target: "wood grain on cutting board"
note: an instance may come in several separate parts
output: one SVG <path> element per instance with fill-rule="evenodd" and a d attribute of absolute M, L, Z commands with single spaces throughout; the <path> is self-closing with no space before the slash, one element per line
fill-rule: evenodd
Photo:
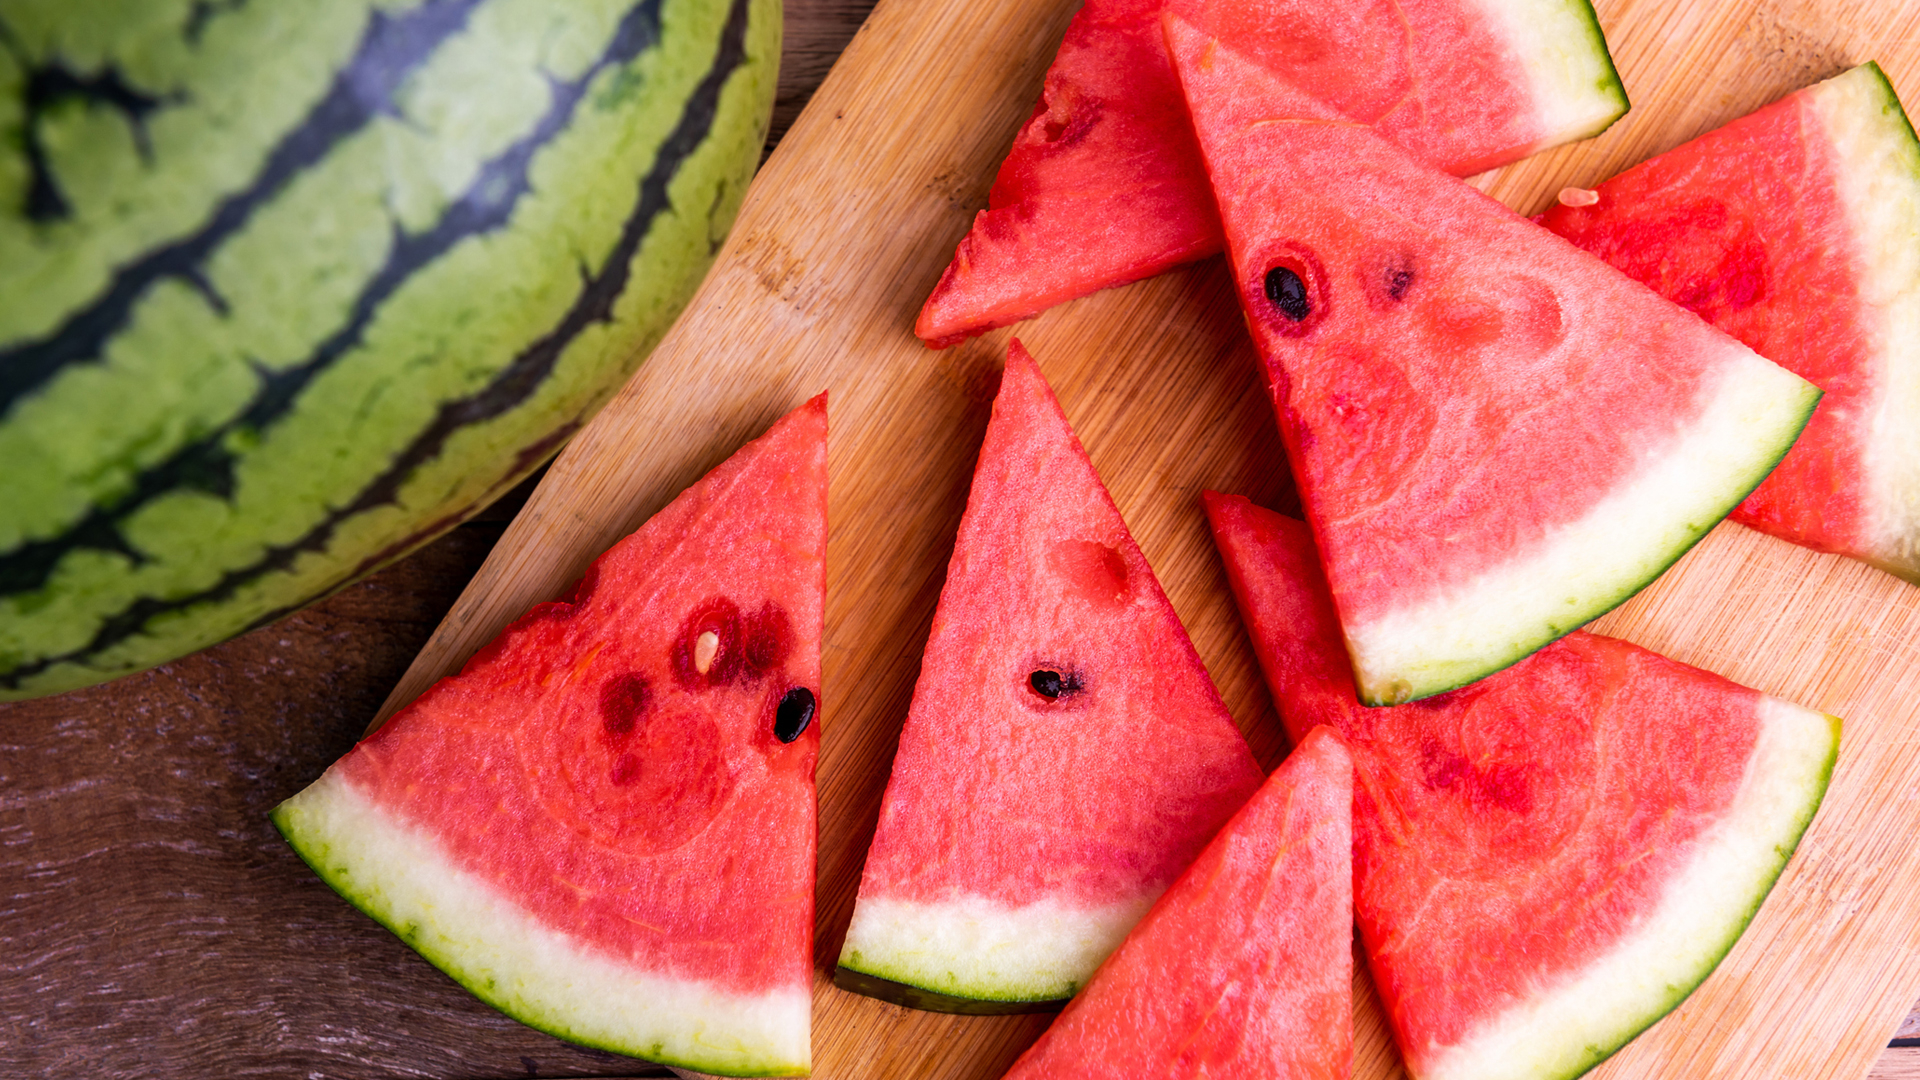
<path fill-rule="evenodd" d="M 1073 10 L 1072 0 L 883 0 L 757 180 L 716 268 L 685 317 L 614 402 L 567 449 L 389 700 L 382 717 L 461 663 L 528 606 L 560 594 L 592 558 L 780 415 L 823 388 L 830 391 L 831 530 L 825 658 L 814 1046 L 816 1077 L 995 1078 L 1047 1023 L 1047 1017 L 967 1018 L 915 1012 L 840 992 L 826 980 L 844 932 L 1010 331 L 934 353 L 911 337 L 911 322 L 985 194 Z M 1879 572 L 1724 524 L 1652 587 L 1596 627 L 1847 720 L 1841 758 L 1825 805 L 1767 905 L 1721 968 L 1680 1008 L 1600 1069 L 1602 1077 L 1865 1077 L 1920 985 L 1920 593 Z M 1208 487 L 1283 506 L 1293 498 L 1263 386 L 1219 259 L 1063 306 L 1013 330 L 1034 352 L 1263 765 L 1281 757 L 1281 734 L 1208 537 L 1197 495 Z M 1761 3 L 1624 0 L 1597 5 L 1635 110 L 1601 138 L 1541 155 L 1476 181 L 1520 211 L 1534 212 L 1565 184 L 1588 184 L 1851 64 L 1877 58 L 1905 100 L 1920 102 L 1920 5 L 1781 0 Z M 1400 1069 L 1363 973 L 1356 984 L 1356 1076 L 1394 1076 Z"/>

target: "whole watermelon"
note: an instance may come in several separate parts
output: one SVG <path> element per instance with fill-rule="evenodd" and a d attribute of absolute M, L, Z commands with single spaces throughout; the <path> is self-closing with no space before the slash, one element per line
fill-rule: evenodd
<path fill-rule="evenodd" d="M 699 282 L 733 219 L 764 142 L 780 53 L 781 0 L 0 0 L 0 700 L 57 692 L 140 670 L 269 622 L 405 554 L 462 521 L 550 457 L 652 349 Z"/>

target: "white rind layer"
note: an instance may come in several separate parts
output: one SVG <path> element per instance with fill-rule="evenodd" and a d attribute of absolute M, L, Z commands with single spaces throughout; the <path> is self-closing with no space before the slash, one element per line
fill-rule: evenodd
<path fill-rule="evenodd" d="M 1483 0 L 1483 7 L 1521 63 L 1532 88 L 1535 115 L 1544 134 L 1529 153 L 1599 134 L 1627 110 L 1628 103 L 1591 5 L 1584 0 Z"/>
<path fill-rule="evenodd" d="M 1158 893 L 1096 907 L 1070 907 L 1051 899 L 1016 907 L 973 895 L 938 903 L 923 903 L 867 896 L 859 898 L 839 961 L 841 967 L 953 997 L 987 1001 L 1046 1001 L 1066 999 L 1079 990 L 1156 900 Z"/>
<path fill-rule="evenodd" d="M 1426 1047 L 1417 1080 L 1563 1080 L 1583 1073 L 1681 1002 L 1713 969 L 1734 944 L 1770 890 L 1822 800 L 1838 748 L 1839 720 L 1774 698 L 1760 698 L 1761 726 L 1756 748 L 1727 815 L 1698 839 L 1690 860 L 1670 881 L 1660 904 L 1608 953 L 1583 967 L 1576 977 L 1541 989 L 1528 1001 L 1488 1020 L 1452 1047 Z"/>
<path fill-rule="evenodd" d="M 1703 388 L 1701 409 L 1669 444 L 1647 451 L 1638 468 L 1578 519 L 1560 526 L 1541 542 L 1448 593 L 1385 612 L 1368 620 L 1342 619 L 1360 698 L 1369 704 L 1394 704 L 1425 697 L 1472 681 L 1507 666 L 1617 605 L 1660 573 L 1725 516 L 1778 462 L 1798 435 L 1819 396 L 1815 387 L 1727 338 L 1717 381 Z"/>
<path fill-rule="evenodd" d="M 805 1075 L 810 1069 L 810 988 L 801 986 L 755 995 L 730 993 L 703 982 L 650 975 L 583 948 L 577 941 L 538 922 L 450 860 L 430 835 L 385 813 L 334 769 L 273 812 L 276 825 L 308 863 L 336 890 L 486 1002 L 519 1021 L 569 1040 L 659 1062 L 737 1076 Z"/>
<path fill-rule="evenodd" d="M 1878 392 L 1859 417 L 1867 429 L 1861 449 L 1866 492 L 1870 553 L 1877 563 L 1897 574 L 1920 583 L 1920 148 L 1892 90 L 1876 67 L 1864 64 L 1808 90 L 1809 105 L 1833 151 L 1837 186 L 1853 242 L 1863 316 L 1875 319 L 1876 370 L 1872 380 Z"/>

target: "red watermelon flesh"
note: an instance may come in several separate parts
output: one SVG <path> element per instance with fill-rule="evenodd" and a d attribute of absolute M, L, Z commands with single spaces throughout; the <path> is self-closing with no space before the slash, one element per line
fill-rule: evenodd
<path fill-rule="evenodd" d="M 1207 494 L 1207 511 L 1237 600 L 1290 738 L 1328 724 L 1343 733 L 1355 762 L 1355 908 L 1369 964 L 1410 1073 L 1421 1080 L 1467 1076 L 1551 1079 L 1583 1073 L 1683 999 L 1719 963 L 1763 900 L 1821 801 L 1838 748 L 1839 721 L 1609 638 L 1576 631 L 1508 669 L 1460 690 L 1392 709 L 1361 706 L 1344 655 L 1341 633 L 1306 525 L 1232 497 Z"/>
<path fill-rule="evenodd" d="M 915 334 L 940 348 L 1097 290 L 1144 278 L 1221 250 L 1223 237 L 1159 24 L 1164 0 L 1091 0 L 1077 13 L 1046 76 L 1042 97 L 1005 158 L 983 210 L 919 315 Z M 1582 0 L 1370 0 L 1337 6 L 1294 0 L 1178 0 L 1172 9 L 1288 75 L 1345 116 L 1375 128 L 1440 167 L 1464 176 L 1604 129 L 1628 107 L 1591 8 Z"/>
<path fill-rule="evenodd" d="M 836 977 L 843 986 L 910 1004 L 956 1011 L 1024 1011 L 1069 997 L 1260 783 L 1261 774 L 1158 583 L 1033 360 L 1016 340 L 1009 355 L 936 611 Z"/>
<path fill-rule="evenodd" d="M 798 1076 L 808 1071 L 815 824 L 814 790 L 826 531 L 825 395 L 787 415 L 598 559 L 567 600 L 539 605 L 273 813 L 277 827 L 328 883 L 490 1004 L 522 1021 L 573 1041 L 713 1073 Z"/>
<path fill-rule="evenodd" d="M 1007 1080 L 1144 1080 L 1205 1077 L 1215 1080 L 1345 1080 L 1352 1071 L 1352 760 L 1334 728 L 1313 730 L 1159 901 L 1041 1038 L 1006 1074 Z"/>
<path fill-rule="evenodd" d="M 1920 231 L 1920 147 L 1885 76 L 1871 62 L 1794 94 L 1600 184 L 1592 205 L 1550 207 L 1540 222 L 1824 389 L 1825 395 L 1802 437 L 1778 468 L 1729 516 L 1795 543 L 1860 558 L 1920 584 L 1920 268 L 1911 239 Z"/>
<path fill-rule="evenodd" d="M 1464 684 L 1509 664 L 1621 602 L 1669 565 L 1753 488 L 1791 444 L 1819 395 L 1811 385 L 1465 184 L 1419 163 L 1369 129 L 1348 122 L 1191 27 L 1169 20 L 1170 39 L 1223 216 L 1242 307 L 1266 365 L 1283 441 L 1324 559 L 1363 699 L 1374 705 L 1412 700 Z"/>

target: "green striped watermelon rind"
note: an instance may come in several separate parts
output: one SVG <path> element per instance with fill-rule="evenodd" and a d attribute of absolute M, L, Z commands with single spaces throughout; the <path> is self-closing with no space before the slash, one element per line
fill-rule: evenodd
<path fill-rule="evenodd" d="M 1553 537 L 1453 594 L 1398 608 L 1362 624 L 1342 618 L 1360 699 L 1367 705 L 1397 705 L 1456 689 L 1513 664 L 1629 599 L 1673 565 L 1760 484 L 1786 454 L 1820 402 L 1820 390 L 1728 338 L 1720 383 L 1705 395 L 1694 426 L 1645 461 L 1653 466 L 1626 480 L 1581 519 L 1562 526 Z M 1637 535 L 1621 524 L 1649 508 L 1646 487 L 1660 487 L 1676 504 L 1654 533 Z"/>
<path fill-rule="evenodd" d="M 563 7 L 501 5 L 490 0 L 426 0 L 389 11 L 334 5 L 320 18 L 284 5 L 143 5 L 141 19 L 91 20 L 16 9 L 0 19 L 0 94 L 52 100 L 24 122 L 61 197 L 39 199 L 40 220 L 0 220 L 0 461 L 0 624 L 0 700 L 58 692 L 141 669 L 272 621 L 399 558 L 466 519 L 553 455 L 660 338 L 701 279 L 740 204 L 765 139 L 780 47 L 779 0 L 617 0 Z M 0 169 L 0 195 L 26 199 L 22 169 Z M 230 153 L 208 148 L 214 130 L 245 136 Z M 501 93 L 471 94 L 476 77 Z"/>
<path fill-rule="evenodd" d="M 1730 809 L 1684 872 L 1668 887 L 1666 901 L 1638 925 L 1623 943 L 1572 979 L 1480 1027 L 1456 1045 L 1434 1055 L 1418 1080 L 1570 1080 L 1589 1071 L 1683 1002 L 1711 974 L 1739 940 L 1782 873 L 1823 800 L 1836 762 L 1842 723 L 1838 718 L 1764 695 L 1758 701 L 1762 729 L 1752 762 Z"/>
<path fill-rule="evenodd" d="M 481 1000 L 522 1023 L 571 1042 L 668 1065 L 739 1077 L 804 1076 L 809 1072 L 811 996 L 803 987 L 755 997 L 731 993 L 696 982 L 636 973 L 610 958 L 580 949 L 568 937 L 530 919 L 451 861 L 429 835 L 383 812 L 333 769 L 271 813 L 275 827 L 318 876 L 350 903 L 380 923 Z"/>

